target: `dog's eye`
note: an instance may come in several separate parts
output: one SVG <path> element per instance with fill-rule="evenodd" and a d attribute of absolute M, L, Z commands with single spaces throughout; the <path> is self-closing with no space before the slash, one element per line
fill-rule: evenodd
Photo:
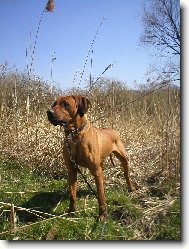
<path fill-rule="evenodd" d="M 51 107 L 54 108 L 57 104 L 56 100 L 55 102 L 54 100 L 51 104 Z"/>
<path fill-rule="evenodd" d="M 69 109 L 69 103 L 65 101 L 64 100 L 61 104 L 61 106 L 65 109 Z"/>

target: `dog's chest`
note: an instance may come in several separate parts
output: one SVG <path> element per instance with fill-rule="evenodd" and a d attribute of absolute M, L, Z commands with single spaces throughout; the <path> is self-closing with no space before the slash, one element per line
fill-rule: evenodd
<path fill-rule="evenodd" d="M 70 152 L 72 157 L 77 164 L 83 167 L 88 167 L 88 165 L 92 163 L 94 160 L 94 156 L 93 149 L 90 143 L 79 143 L 75 144 L 73 143 L 71 144 L 70 145 Z"/>

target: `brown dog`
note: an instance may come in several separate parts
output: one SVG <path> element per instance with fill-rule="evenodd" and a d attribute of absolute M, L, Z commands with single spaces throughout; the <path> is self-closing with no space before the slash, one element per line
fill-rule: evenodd
<path fill-rule="evenodd" d="M 77 170 L 73 165 L 70 159 L 70 155 L 77 165 L 88 168 L 94 177 L 98 193 L 99 209 L 99 213 L 98 220 L 104 220 L 106 213 L 106 204 L 104 190 L 104 181 L 102 164 L 104 159 L 113 153 L 121 162 L 121 164 L 124 170 L 124 175 L 130 191 L 134 190 L 129 177 L 128 160 L 124 146 L 115 130 L 111 129 L 100 129 L 93 127 L 87 119 L 86 113 L 90 105 L 89 101 L 86 97 L 80 96 L 62 96 L 57 99 L 52 106 L 52 109 L 47 111 L 49 121 L 54 125 L 59 125 L 64 127 L 65 133 L 64 149 L 63 152 L 66 165 L 68 172 L 68 178 L 70 197 L 70 201 L 69 212 L 74 212 L 76 205 L 77 174 Z M 67 148 L 69 145 L 70 151 Z"/>

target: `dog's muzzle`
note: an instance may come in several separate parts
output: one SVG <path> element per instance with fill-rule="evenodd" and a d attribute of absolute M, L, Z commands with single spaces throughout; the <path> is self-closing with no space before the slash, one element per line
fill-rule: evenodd
<path fill-rule="evenodd" d="M 52 124 L 56 126 L 58 125 L 63 126 L 67 125 L 68 122 L 65 120 L 58 120 L 54 117 L 54 113 L 53 110 L 48 110 L 47 113 L 48 119 L 50 122 Z"/>

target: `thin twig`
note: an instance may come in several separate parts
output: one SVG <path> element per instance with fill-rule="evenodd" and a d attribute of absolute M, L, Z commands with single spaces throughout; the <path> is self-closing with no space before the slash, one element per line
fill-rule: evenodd
<path fill-rule="evenodd" d="M 106 19 L 107 18 L 103 18 L 101 21 L 99 26 L 91 43 L 90 48 L 87 54 L 84 65 L 83 70 L 82 69 L 81 74 L 79 84 L 81 83 L 83 76 L 83 75 L 85 71 L 86 65 L 88 61 L 89 56 L 91 52 L 95 41 L 101 28 L 103 24 Z M 76 78 L 74 78 L 73 84 L 74 82 Z"/>

